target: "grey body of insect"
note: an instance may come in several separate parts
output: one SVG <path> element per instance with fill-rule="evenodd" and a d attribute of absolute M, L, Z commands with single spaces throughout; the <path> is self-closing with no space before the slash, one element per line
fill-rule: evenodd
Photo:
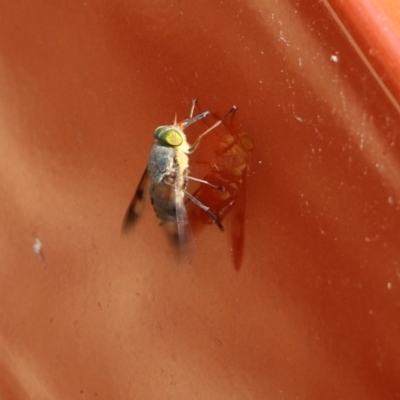
<path fill-rule="evenodd" d="M 159 219 L 164 222 L 175 222 L 177 219 L 177 208 L 182 207 L 181 200 L 181 192 L 186 189 L 188 180 L 188 155 L 179 147 L 170 147 L 159 143 L 155 143 L 151 151 L 147 170 L 150 178 L 150 186 L 149 191 L 153 207 Z"/>
<path fill-rule="evenodd" d="M 195 101 L 193 101 L 190 117 L 181 122 L 159 127 L 154 131 L 155 142 L 150 153 L 148 165 L 143 175 L 133 198 L 126 212 L 123 224 L 123 231 L 127 232 L 133 227 L 139 216 L 148 184 L 151 202 L 157 216 L 172 235 L 176 237 L 180 245 L 187 242 L 190 230 L 184 200 L 185 196 L 207 212 L 221 230 L 225 230 L 220 221 L 209 208 L 186 191 L 188 180 L 194 180 L 214 187 L 218 190 L 224 190 L 224 188 L 213 185 L 208 182 L 189 176 L 189 155 L 195 151 L 202 137 L 221 124 L 222 120 L 218 121 L 198 137 L 191 146 L 187 141 L 184 131 L 188 126 L 210 115 L 208 111 L 193 117 Z M 231 112 L 237 108 L 233 107 Z"/>

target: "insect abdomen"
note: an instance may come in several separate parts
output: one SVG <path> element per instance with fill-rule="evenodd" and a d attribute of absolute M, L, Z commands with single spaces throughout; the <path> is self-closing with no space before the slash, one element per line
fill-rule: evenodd
<path fill-rule="evenodd" d="M 183 196 L 182 190 L 185 189 L 187 182 L 187 155 L 183 153 L 176 148 L 169 147 L 156 143 L 153 147 L 150 155 L 148 169 L 151 183 L 150 186 L 150 195 L 152 204 L 156 214 L 159 219 L 164 222 L 176 222 L 177 218 L 177 206 L 183 206 L 182 202 L 177 202 L 177 191 Z"/>
<path fill-rule="evenodd" d="M 151 185 L 150 190 L 150 195 L 152 204 L 156 214 L 159 219 L 164 222 L 172 222 L 176 221 L 176 204 L 174 187 L 164 182 L 155 185 Z"/>

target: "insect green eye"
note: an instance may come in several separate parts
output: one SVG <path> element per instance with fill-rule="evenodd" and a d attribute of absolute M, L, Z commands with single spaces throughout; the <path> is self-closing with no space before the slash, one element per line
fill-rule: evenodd
<path fill-rule="evenodd" d="M 182 144 L 183 140 L 181 133 L 177 130 L 173 128 L 172 130 L 170 126 L 161 126 L 156 129 L 154 133 L 154 137 L 158 140 L 168 145 L 173 146 L 179 146 Z"/>

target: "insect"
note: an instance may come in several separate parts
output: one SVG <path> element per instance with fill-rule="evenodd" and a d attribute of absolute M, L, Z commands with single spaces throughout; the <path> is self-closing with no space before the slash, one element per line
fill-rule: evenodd
<path fill-rule="evenodd" d="M 154 132 L 155 142 L 151 150 L 147 167 L 144 172 L 131 202 L 125 214 L 122 230 L 127 233 L 133 228 L 139 217 L 148 185 L 151 202 L 155 212 L 161 223 L 180 248 L 191 241 L 191 233 L 185 203 L 185 196 L 208 214 L 222 232 L 224 228 L 219 218 L 208 207 L 187 191 L 188 182 L 192 180 L 211 187 L 221 192 L 225 190 L 223 186 L 218 186 L 204 180 L 189 176 L 189 157 L 197 148 L 202 138 L 221 124 L 222 120 L 217 121 L 197 138 L 193 144 L 188 144 L 184 130 L 194 123 L 205 118 L 211 114 L 208 110 L 193 117 L 196 101 L 193 100 L 189 118 L 179 122 L 175 120 L 173 124 L 158 127 Z M 237 109 L 235 105 L 227 114 L 232 113 Z"/>

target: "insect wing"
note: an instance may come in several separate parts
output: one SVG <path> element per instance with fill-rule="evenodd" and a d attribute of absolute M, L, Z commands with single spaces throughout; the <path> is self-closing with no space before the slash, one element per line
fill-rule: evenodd
<path fill-rule="evenodd" d="M 190 247 L 189 244 L 194 242 L 191 231 L 184 202 L 184 195 L 185 179 L 177 162 L 169 170 L 164 179 L 157 183 L 151 181 L 150 190 L 150 195 L 154 209 L 172 244 L 177 251 L 179 259 L 183 254 Z"/>
<path fill-rule="evenodd" d="M 194 243 L 186 208 L 185 204 L 184 199 L 183 181 L 184 179 L 178 167 L 177 170 L 177 177 L 175 181 L 175 190 L 176 212 L 176 219 L 179 249 L 182 250 L 189 247 L 188 246 Z"/>
<path fill-rule="evenodd" d="M 122 232 L 127 233 L 132 230 L 134 226 L 137 221 L 139 216 L 143 209 L 145 194 L 146 196 L 148 183 L 149 178 L 147 168 L 146 168 L 143 174 L 135 193 L 131 202 L 125 214 L 122 227 Z"/>

